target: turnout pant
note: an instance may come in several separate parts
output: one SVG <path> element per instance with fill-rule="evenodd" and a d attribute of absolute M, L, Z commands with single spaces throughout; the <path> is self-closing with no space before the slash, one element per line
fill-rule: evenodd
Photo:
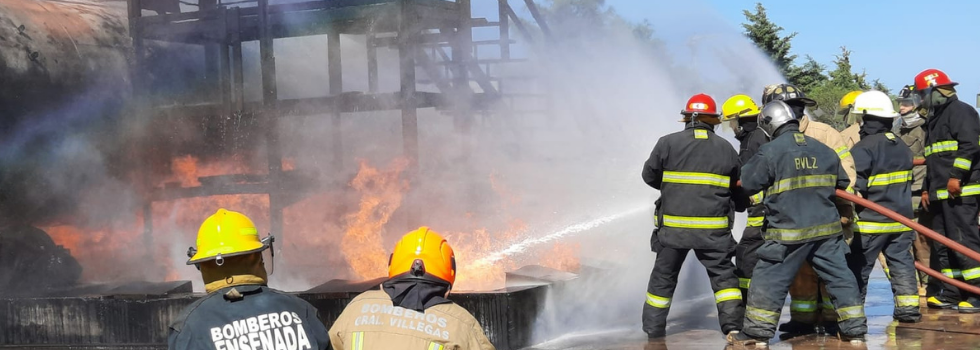
<path fill-rule="evenodd" d="M 832 322 L 837 319 L 837 315 L 826 289 L 826 285 L 820 279 L 812 266 L 808 263 L 804 262 L 799 269 L 789 289 L 790 301 L 790 311 L 791 321 L 807 324 L 817 324 L 818 321 L 825 321 Z"/>
<path fill-rule="evenodd" d="M 883 254 L 890 268 L 890 279 L 895 305 L 893 316 L 897 318 L 904 317 L 920 317 L 919 306 L 919 300 L 914 260 L 911 253 L 911 249 L 914 232 L 907 232 L 898 234 L 857 234 L 851 244 L 851 252 L 848 256 L 848 264 L 858 280 L 862 306 L 866 300 L 869 277 L 880 254 Z"/>
<path fill-rule="evenodd" d="M 758 257 L 755 251 L 764 243 L 761 226 L 747 226 L 743 231 L 742 237 L 736 247 L 735 266 L 736 268 L 735 273 L 739 280 L 739 286 L 743 294 L 743 299 L 747 299 L 747 295 L 754 269 L 758 261 Z"/>
<path fill-rule="evenodd" d="M 932 203 L 929 208 L 934 215 L 933 220 L 933 230 L 957 242 L 974 251 L 980 251 L 980 230 L 977 226 L 977 219 L 979 210 L 976 197 L 957 197 Z M 951 277 L 961 277 L 965 282 L 975 286 L 980 286 L 980 263 L 948 248 L 938 243 L 933 242 L 931 254 L 931 260 L 937 260 L 940 272 Z M 960 290 L 960 299 L 965 300 L 976 295 Z"/>
<path fill-rule="evenodd" d="M 929 239 L 924 235 L 920 233 L 917 233 L 913 242 L 913 253 L 916 261 L 925 266 L 930 266 L 930 259 L 931 251 Z M 929 212 L 920 208 L 916 210 L 916 216 L 915 221 L 926 227 L 932 227 L 932 213 Z M 931 277 L 923 272 L 919 272 L 919 286 L 927 286 Z M 913 196 L 913 207 L 918 208 L 920 204 L 920 196 Z"/>
<path fill-rule="evenodd" d="M 782 307 L 790 285 L 803 263 L 808 262 L 812 265 L 816 273 L 825 283 L 837 315 L 837 320 L 842 334 L 850 336 L 867 334 L 867 321 L 854 274 L 848 269 L 845 256 L 849 251 L 843 237 L 837 236 L 831 238 L 800 244 L 786 245 L 773 241 L 768 241 L 757 251 L 759 258 L 750 289 L 742 332 L 755 338 L 770 338 L 774 336 Z"/>
<path fill-rule="evenodd" d="M 714 295 L 718 311 L 718 317 L 722 332 L 726 334 L 731 331 L 741 329 L 744 310 L 741 293 L 738 287 L 738 280 L 735 276 L 735 268 L 731 261 L 732 254 L 730 249 L 722 250 L 708 250 L 694 249 L 695 256 L 706 269 Z M 648 286 L 646 302 L 643 309 L 643 330 L 649 334 L 665 330 L 669 308 L 677 283 L 680 270 L 689 250 L 664 247 L 657 254 L 655 265 L 651 274 Z"/>

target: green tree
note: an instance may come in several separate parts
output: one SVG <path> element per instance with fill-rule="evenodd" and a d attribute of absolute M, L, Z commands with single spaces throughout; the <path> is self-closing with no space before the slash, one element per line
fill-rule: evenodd
<path fill-rule="evenodd" d="M 745 30 L 744 34 L 763 51 L 767 54 L 786 79 L 793 84 L 800 86 L 800 80 L 813 80 L 812 72 L 804 72 L 804 68 L 796 66 L 792 63 L 798 56 L 790 53 L 791 47 L 791 41 L 798 33 L 794 32 L 785 36 L 781 34 L 784 28 L 776 24 L 769 19 L 765 8 L 761 3 L 757 3 L 754 13 L 743 9 L 743 14 L 748 22 L 741 25 Z"/>

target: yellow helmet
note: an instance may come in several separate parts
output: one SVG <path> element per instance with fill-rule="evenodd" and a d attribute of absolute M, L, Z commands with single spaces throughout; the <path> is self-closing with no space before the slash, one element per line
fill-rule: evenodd
<path fill-rule="evenodd" d="M 419 278 L 430 276 L 446 282 L 452 287 L 456 278 L 456 262 L 453 249 L 442 236 L 426 227 L 422 227 L 405 235 L 397 242 L 389 261 L 389 278 L 394 278 L 400 276 Z"/>
<path fill-rule="evenodd" d="M 846 110 L 850 110 L 852 107 L 857 97 L 863 93 L 864 91 L 856 90 L 850 92 L 843 96 L 839 103 L 839 108 L 841 111 Z"/>
<path fill-rule="evenodd" d="M 260 239 L 255 225 L 251 219 L 240 213 L 220 208 L 216 213 L 207 218 L 202 224 L 199 229 L 196 242 L 196 247 L 191 247 L 187 253 L 190 258 L 187 262 L 188 265 L 201 263 L 215 259 L 252 253 L 260 252 L 270 247 L 271 241 L 267 242 Z"/>
<path fill-rule="evenodd" d="M 761 112 L 758 106 L 748 95 L 739 94 L 731 97 L 725 101 L 722 107 L 722 112 L 723 120 L 726 121 L 734 120 L 739 118 L 748 117 L 755 117 Z"/>

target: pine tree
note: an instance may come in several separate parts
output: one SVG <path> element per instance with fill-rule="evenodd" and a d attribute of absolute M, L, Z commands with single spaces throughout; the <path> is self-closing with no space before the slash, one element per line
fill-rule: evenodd
<path fill-rule="evenodd" d="M 794 84 L 799 85 L 799 81 L 804 75 L 804 68 L 798 67 L 793 64 L 797 56 L 790 53 L 791 40 L 797 35 L 796 31 L 785 36 L 780 36 L 784 28 L 773 23 L 768 17 L 765 8 L 761 3 L 757 3 L 754 14 L 746 9 L 742 11 L 748 22 L 741 24 L 745 30 L 744 34 L 763 51 L 770 56 L 770 58 L 787 80 Z M 814 77 L 810 76 L 803 79 L 811 79 Z"/>

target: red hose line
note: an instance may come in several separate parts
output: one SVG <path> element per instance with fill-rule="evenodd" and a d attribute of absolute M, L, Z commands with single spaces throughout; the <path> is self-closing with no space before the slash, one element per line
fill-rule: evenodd
<path fill-rule="evenodd" d="M 974 251 L 956 242 L 925 227 L 918 223 L 880 205 L 841 190 L 836 191 L 837 196 L 875 211 L 889 218 L 905 225 L 935 241 L 945 245 L 950 248 L 976 261 L 980 261 L 980 253 Z"/>
<path fill-rule="evenodd" d="M 976 261 L 980 261 L 980 253 L 972 250 L 908 218 L 884 207 L 878 204 L 842 190 L 837 190 L 835 194 L 839 197 L 857 204 L 877 212 L 905 225 L 933 240 L 944 245 Z M 972 293 L 980 294 L 980 288 L 965 283 L 961 281 L 950 278 L 915 261 L 915 267 L 919 270 L 933 277 Z M 915 159 L 914 162 L 917 166 L 924 162 L 924 159 Z M 741 181 L 736 185 L 741 186 Z"/>
<path fill-rule="evenodd" d="M 923 158 L 914 158 L 913 161 L 913 165 L 925 165 L 925 159 Z"/>
<path fill-rule="evenodd" d="M 915 266 L 918 270 L 922 271 L 932 277 L 940 280 L 944 282 L 955 286 L 961 290 L 965 290 L 975 294 L 980 294 L 980 287 L 973 286 L 966 283 L 965 282 L 948 277 L 918 262 L 915 262 Z"/>

